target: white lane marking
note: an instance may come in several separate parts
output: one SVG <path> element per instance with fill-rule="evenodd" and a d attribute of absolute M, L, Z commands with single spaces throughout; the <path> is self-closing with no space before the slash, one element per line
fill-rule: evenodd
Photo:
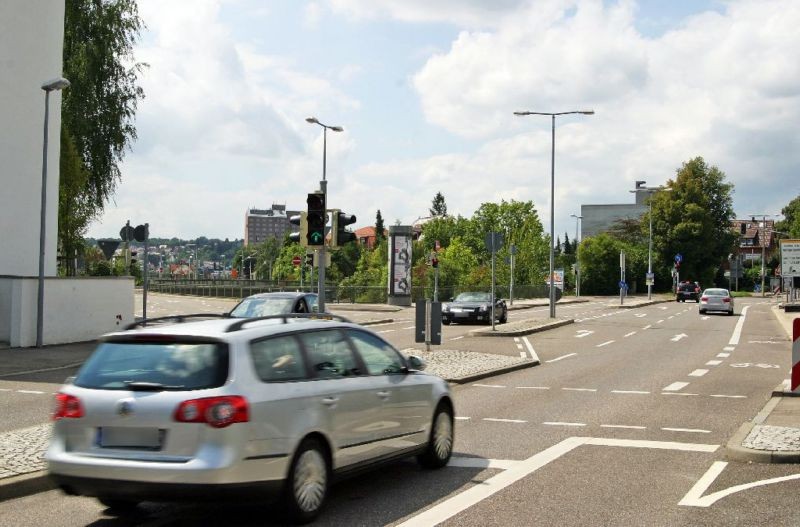
<path fill-rule="evenodd" d="M 722 363 L 722 361 L 718 360 L 711 360 L 706 363 L 707 366 L 716 366 Z"/>
<path fill-rule="evenodd" d="M 659 306 L 659 309 L 663 310 L 667 310 L 669 308 L 665 306 Z"/>
<path fill-rule="evenodd" d="M 569 357 L 577 355 L 577 353 L 571 353 L 547 361 L 545 362 L 550 363 L 555 362 Z"/>
<path fill-rule="evenodd" d="M 706 473 L 700 478 L 679 503 L 679 505 L 685 506 L 708 507 L 712 505 L 717 501 L 732 494 L 742 491 L 761 486 L 793 480 L 800 479 L 800 474 L 795 474 L 742 484 L 727 488 L 705 496 L 702 495 L 711 485 L 729 463 L 721 461 L 715 461 Z"/>
<path fill-rule="evenodd" d="M 719 398 L 747 398 L 747 396 L 741 395 L 732 395 L 712 394 L 714 395 L 710 395 L 710 397 Z"/>
<path fill-rule="evenodd" d="M 13 390 L 10 389 L 0 388 L 0 392 L 9 392 Z"/>
<path fill-rule="evenodd" d="M 642 328 L 644 330 L 650 329 L 652 326 L 652 325 L 648 325 Z"/>
<path fill-rule="evenodd" d="M 712 433 L 709 430 L 697 429 L 675 428 L 665 427 L 660 428 L 665 431 L 681 432 L 692 433 Z"/>
<path fill-rule="evenodd" d="M 556 426 L 579 427 L 585 427 L 586 425 L 585 423 L 573 422 L 543 422 L 542 425 Z"/>
<path fill-rule="evenodd" d="M 577 338 L 582 338 L 590 335 L 594 333 L 594 331 L 588 330 L 579 330 L 575 333 L 579 333 L 574 336 Z"/>
<path fill-rule="evenodd" d="M 662 319 L 660 320 L 659 320 L 655 323 L 659 324 L 665 321 Z"/>
<path fill-rule="evenodd" d="M 629 429 L 644 430 L 648 427 L 643 426 L 621 425 L 615 425 L 601 424 L 600 426 L 603 428 L 612 428 Z"/>
<path fill-rule="evenodd" d="M 670 319 L 674 318 L 674 315 L 672 315 L 668 317 L 668 320 L 672 320 Z"/>
<path fill-rule="evenodd" d="M 697 396 L 700 394 L 694 393 L 674 392 L 669 391 L 671 392 L 662 392 L 661 395 L 666 395 L 685 396 Z"/>
<path fill-rule="evenodd" d="M 669 339 L 673 342 L 677 342 L 683 339 L 684 338 L 688 338 L 688 335 L 684 333 L 680 333 L 682 334 L 676 334 L 673 338 Z"/>
<path fill-rule="evenodd" d="M 497 469 L 506 470 L 511 469 L 520 463 L 520 461 L 512 460 L 503 460 L 479 458 L 463 457 L 452 457 L 448 463 L 448 467 L 469 468 Z"/>
<path fill-rule="evenodd" d="M 416 329 L 415 328 L 415 326 L 411 326 L 402 328 L 404 330 Z"/>
<path fill-rule="evenodd" d="M 563 387 L 562 390 L 569 391 L 591 392 L 597 392 L 597 389 L 579 388 L 575 388 Z"/>
<path fill-rule="evenodd" d="M 390 329 L 386 330 L 379 331 L 376 333 L 382 334 L 397 331 L 394 329 Z"/>
<path fill-rule="evenodd" d="M 710 316 L 706 315 L 702 315 L 704 316 L 701 316 L 701 320 L 706 320 L 710 319 Z"/>
<path fill-rule="evenodd" d="M 487 388 L 506 388 L 506 386 L 504 385 L 498 385 L 482 384 L 476 383 L 471 386 Z"/>
<path fill-rule="evenodd" d="M 647 313 L 638 313 L 640 314 L 635 314 L 635 316 L 639 318 L 646 317 L 647 315 Z"/>
<path fill-rule="evenodd" d="M 518 386 L 515 388 L 519 389 L 523 389 L 542 390 L 549 390 L 550 388 L 551 387 L 533 386 Z"/>
<path fill-rule="evenodd" d="M 690 383 L 686 382 L 675 382 L 662 389 L 662 391 L 670 392 L 673 391 L 678 391 L 686 387 Z"/>
<path fill-rule="evenodd" d="M 716 356 L 720 358 L 726 358 L 730 357 L 730 353 L 718 353 Z"/>
<path fill-rule="evenodd" d="M 498 422 L 509 423 L 527 423 L 527 421 L 523 420 L 510 419 L 492 418 L 483 418 L 484 421 Z"/>
<path fill-rule="evenodd" d="M 34 390 L 18 390 L 15 392 L 19 393 L 30 394 L 43 394 L 46 392 Z"/>
<path fill-rule="evenodd" d="M 596 345 L 596 347 L 603 347 L 612 343 L 616 341 L 612 340 L 611 340 L 600 344 Z"/>
<path fill-rule="evenodd" d="M 637 331 L 633 331 L 624 335 L 624 338 L 626 338 L 630 336 L 634 335 L 638 332 Z"/>
<path fill-rule="evenodd" d="M 532 360 L 539 362 L 539 358 L 534 349 L 532 345 L 527 337 L 523 337 L 523 342 L 527 348 L 529 353 L 530 353 Z"/>
<path fill-rule="evenodd" d="M 458 420 L 470 420 L 471 418 L 472 417 L 468 417 L 456 416 L 455 419 Z"/>
<path fill-rule="evenodd" d="M 625 390 L 612 390 L 611 393 L 620 394 L 649 394 L 652 392 L 646 391 Z"/>
<path fill-rule="evenodd" d="M 735 347 L 733 346 L 727 346 L 723 348 L 723 351 L 727 352 L 731 352 L 735 350 Z"/>
<path fill-rule="evenodd" d="M 449 339 L 450 341 L 459 340 L 463 338 L 464 338 L 463 334 L 462 336 L 452 337 L 454 338 Z"/>
<path fill-rule="evenodd" d="M 680 316 L 685 313 L 683 312 L 679 312 L 674 316 Z M 684 311 L 686 311 L 685 309 Z"/>
<path fill-rule="evenodd" d="M 702 377 L 710 371 L 707 369 L 697 369 L 692 372 L 687 375 L 689 376 L 698 377 Z"/>
<path fill-rule="evenodd" d="M 743 327 L 746 317 L 747 312 L 751 306 L 749 305 L 743 308 L 739 319 L 730 340 L 728 344 L 733 346 L 738 345 Z"/>

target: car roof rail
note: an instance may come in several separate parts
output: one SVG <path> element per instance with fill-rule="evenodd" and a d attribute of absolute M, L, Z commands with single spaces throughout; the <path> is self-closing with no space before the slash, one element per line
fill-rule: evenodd
<path fill-rule="evenodd" d="M 157 322 L 158 323 L 169 321 L 180 323 L 187 322 L 187 319 L 214 318 L 230 318 L 230 314 L 204 313 L 197 313 L 193 314 L 187 314 L 171 315 L 152 318 L 144 318 L 129 324 L 123 329 L 130 330 L 139 327 L 144 327 L 151 323 Z"/>
<path fill-rule="evenodd" d="M 225 332 L 228 333 L 241 330 L 247 324 L 264 320 L 282 320 L 285 325 L 291 319 L 326 320 L 335 320 L 347 323 L 351 323 L 352 321 L 342 316 L 326 312 L 322 313 L 290 313 L 240 319 L 228 326 Z"/>

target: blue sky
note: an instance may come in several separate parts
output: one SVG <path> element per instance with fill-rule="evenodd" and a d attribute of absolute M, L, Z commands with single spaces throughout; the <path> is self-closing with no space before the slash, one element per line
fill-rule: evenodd
<path fill-rule="evenodd" d="M 450 213 L 469 216 L 485 201 L 532 200 L 549 231 L 550 119 L 514 116 L 514 110 L 561 111 L 592 108 L 596 115 L 558 119 L 556 135 L 556 232 L 575 232 L 570 214 L 580 212 L 580 204 L 629 202 L 635 179 L 662 185 L 684 161 L 699 155 L 726 173 L 733 185 L 736 214 L 775 213 L 800 191 L 797 174 L 800 163 L 800 65 L 793 50 L 800 49 L 800 3 L 793 0 L 694 1 L 626 0 L 320 0 L 316 1 L 198 0 L 139 0 L 140 14 L 147 25 L 135 57 L 151 65 L 140 81 L 147 94 L 137 113 L 138 139 L 122 165 L 123 179 L 112 202 L 87 232 L 92 237 L 116 236 L 124 222 L 150 223 L 152 236 L 242 238 L 246 208 L 280 204 L 303 209 L 305 194 L 317 188 L 322 166 L 322 129 L 304 122 L 311 114 L 346 131 L 328 134 L 329 205 L 358 215 L 357 226 L 373 225 L 378 208 L 387 223 L 408 224 L 426 214 L 437 191 L 444 194 Z"/>

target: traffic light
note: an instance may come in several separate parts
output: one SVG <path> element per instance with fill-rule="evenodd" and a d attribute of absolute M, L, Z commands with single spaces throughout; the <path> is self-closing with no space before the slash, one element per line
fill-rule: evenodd
<path fill-rule="evenodd" d="M 306 265 L 310 267 L 313 267 L 314 265 L 314 253 L 309 253 L 307 254 L 306 255 Z"/>
<path fill-rule="evenodd" d="M 298 243 L 304 247 L 308 245 L 307 238 L 308 229 L 307 212 L 300 212 L 300 214 L 291 216 L 289 220 L 291 224 L 299 226 L 299 232 L 293 232 L 289 234 L 289 239 L 291 242 Z"/>
<path fill-rule="evenodd" d="M 439 263 L 438 258 L 435 256 L 433 256 L 431 260 L 431 264 L 433 268 L 437 268 Z"/>
<path fill-rule="evenodd" d="M 332 234 L 331 247 L 337 247 L 356 240 L 356 235 L 353 233 L 346 230 L 345 227 L 356 222 L 357 220 L 355 215 L 352 215 L 336 210 L 333 215 L 332 224 Z"/>
<path fill-rule="evenodd" d="M 327 221 L 325 195 L 319 191 L 314 193 L 309 193 L 307 197 L 307 213 L 306 217 L 307 223 L 307 227 L 306 238 L 308 247 L 320 247 L 324 246 L 325 236 L 325 228 Z"/>

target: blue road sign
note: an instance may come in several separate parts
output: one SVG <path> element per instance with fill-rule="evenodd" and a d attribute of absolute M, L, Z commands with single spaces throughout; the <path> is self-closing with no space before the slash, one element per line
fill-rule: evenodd
<path fill-rule="evenodd" d="M 677 253 L 674 258 L 676 262 L 681 262 L 682 260 L 682 255 L 679 253 Z"/>
<path fill-rule="evenodd" d="M 627 287 L 627 285 L 625 281 L 619 281 L 618 285 L 620 289 L 626 289 Z"/>

